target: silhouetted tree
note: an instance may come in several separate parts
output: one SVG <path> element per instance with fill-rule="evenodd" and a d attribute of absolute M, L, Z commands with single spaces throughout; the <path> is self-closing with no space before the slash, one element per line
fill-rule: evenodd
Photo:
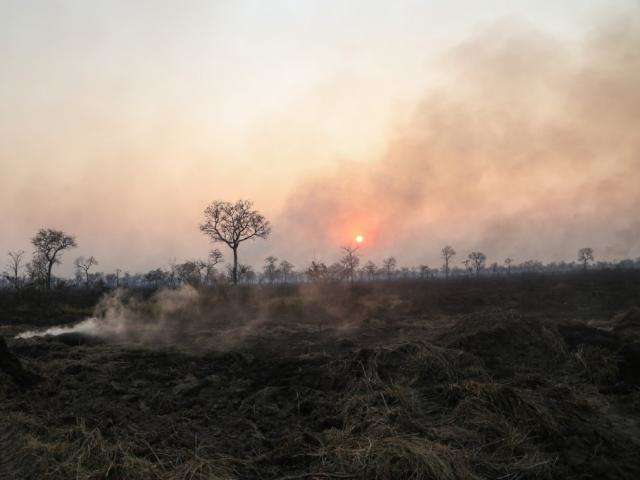
<path fill-rule="evenodd" d="M 578 253 L 578 261 L 579 261 L 583 264 L 583 268 L 585 272 L 586 271 L 588 267 L 589 262 L 594 260 L 594 256 L 593 249 L 588 247 L 584 247 L 586 248 L 581 248 Z"/>
<path fill-rule="evenodd" d="M 342 247 L 343 255 L 339 263 L 343 266 L 345 276 L 348 278 L 351 283 L 353 283 L 355 271 L 359 264 L 360 260 L 358 253 L 357 255 L 358 247 L 344 246 Z"/>
<path fill-rule="evenodd" d="M 60 263 L 60 257 L 65 249 L 73 248 L 77 246 L 74 236 L 68 235 L 61 231 L 52 229 L 40 229 L 31 241 L 35 248 L 34 257 L 34 261 L 43 262 L 46 268 L 45 273 L 46 286 L 49 290 L 51 286 L 52 271 L 54 265 Z"/>
<path fill-rule="evenodd" d="M 328 267 L 322 262 L 312 261 L 310 266 L 307 268 L 306 273 L 311 281 L 316 282 L 325 281 L 328 277 Z"/>
<path fill-rule="evenodd" d="M 272 285 L 276 281 L 278 274 L 277 261 L 278 261 L 277 257 L 271 256 L 265 257 L 265 264 L 263 268 L 263 273 L 268 282 Z"/>
<path fill-rule="evenodd" d="M 328 278 L 334 281 L 341 281 L 347 277 L 344 266 L 341 262 L 335 262 L 328 266 L 327 270 Z"/>
<path fill-rule="evenodd" d="M 164 279 L 165 278 L 165 274 L 162 269 L 158 268 L 148 272 L 144 275 L 144 279 L 148 282 L 153 284 L 154 288 L 157 288 Z"/>
<path fill-rule="evenodd" d="M 34 255 L 31 262 L 27 263 L 26 267 L 27 275 L 29 279 L 32 284 L 39 285 L 46 289 L 47 273 L 47 267 L 46 260 L 38 255 Z"/>
<path fill-rule="evenodd" d="M 473 269 L 473 267 L 470 259 L 468 258 L 461 262 L 464 265 L 468 275 L 469 275 L 472 273 Z"/>
<path fill-rule="evenodd" d="M 25 253 L 22 249 L 17 251 L 9 251 L 8 254 L 9 260 L 7 269 L 5 272 L 5 276 L 17 291 L 20 287 L 20 272 L 22 268 L 23 258 Z"/>
<path fill-rule="evenodd" d="M 223 258 L 223 254 L 221 253 L 219 249 L 215 248 L 210 251 L 208 257 L 208 264 L 215 266 L 216 265 L 222 262 Z"/>
<path fill-rule="evenodd" d="M 256 275 L 253 269 L 250 265 L 240 263 L 237 266 L 237 277 L 239 283 L 254 283 Z M 232 264 L 228 268 L 228 273 L 231 278 L 234 270 Z"/>
<path fill-rule="evenodd" d="M 222 262 L 223 256 L 221 252 L 217 248 L 210 251 L 208 260 L 204 266 L 204 283 L 210 286 L 214 284 L 217 271 L 216 266 Z"/>
<path fill-rule="evenodd" d="M 377 271 L 377 267 L 374 262 L 370 261 L 369 261 L 365 264 L 364 269 L 365 273 L 370 281 L 374 280 Z"/>
<path fill-rule="evenodd" d="M 390 280 L 395 272 L 396 267 L 397 263 L 396 259 L 392 256 L 387 258 L 383 259 L 383 268 L 386 274 L 387 279 Z"/>
<path fill-rule="evenodd" d="M 504 262 L 507 267 L 507 275 L 510 275 L 511 271 L 511 265 L 513 261 L 511 258 L 506 258 L 504 261 Z"/>
<path fill-rule="evenodd" d="M 183 284 L 187 284 L 195 287 L 200 285 L 202 280 L 202 271 L 205 267 L 204 262 L 196 260 L 190 260 L 176 265 L 176 273 L 177 277 Z"/>
<path fill-rule="evenodd" d="M 451 246 L 447 245 L 441 251 L 441 257 L 443 258 L 444 262 L 443 269 L 445 274 L 445 278 L 448 278 L 449 274 L 449 267 L 450 259 L 457 254 L 456 253 L 455 251 Z"/>
<path fill-rule="evenodd" d="M 493 262 L 490 266 L 490 269 L 493 275 L 497 275 L 499 267 L 497 262 Z"/>
<path fill-rule="evenodd" d="M 428 279 L 431 271 L 429 266 L 427 265 L 421 265 L 420 268 L 420 277 L 423 279 Z"/>
<path fill-rule="evenodd" d="M 213 242 L 225 243 L 233 252 L 234 262 L 233 260 L 232 279 L 234 284 L 238 284 L 238 248 L 241 243 L 248 240 L 258 238 L 267 238 L 271 231 L 270 223 L 260 213 L 253 209 L 253 203 L 247 200 L 240 200 L 235 203 L 216 201 L 210 204 L 204 211 L 205 221 L 200 227 L 201 231 L 210 237 Z"/>
<path fill-rule="evenodd" d="M 88 288 L 90 279 L 89 275 L 89 271 L 93 265 L 98 265 L 98 261 L 92 256 L 86 258 L 80 255 L 74 262 L 76 269 L 84 274 L 86 288 L 87 286 Z"/>
<path fill-rule="evenodd" d="M 474 270 L 475 268 L 476 277 L 478 277 L 481 269 L 483 269 L 486 260 L 486 256 L 481 252 L 471 252 L 468 256 L 468 258 L 472 263 Z"/>
<path fill-rule="evenodd" d="M 282 280 L 285 285 L 288 281 L 289 277 L 293 271 L 294 267 L 295 266 L 286 260 L 282 260 L 280 263 L 279 270 L 282 276 Z"/>

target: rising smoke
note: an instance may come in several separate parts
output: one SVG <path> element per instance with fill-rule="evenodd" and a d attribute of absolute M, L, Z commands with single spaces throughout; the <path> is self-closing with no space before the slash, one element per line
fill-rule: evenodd
<path fill-rule="evenodd" d="M 640 220 L 636 212 L 640 197 L 640 17 L 639 10 L 601 25 L 576 42 L 561 41 L 525 25 L 503 22 L 469 40 L 449 52 L 438 65 L 441 81 L 430 89 L 410 121 L 397 131 L 382 159 L 370 164 L 345 163 L 333 174 L 305 181 L 294 191 L 276 224 L 284 234 L 279 240 L 300 259 L 351 241 L 355 233 L 362 233 L 371 241 L 367 256 L 394 254 L 409 262 L 435 261 L 440 247 L 451 243 L 460 251 L 479 249 L 498 261 L 507 256 L 522 260 L 529 258 L 545 260 L 573 259 L 578 248 L 591 245 L 601 259 L 640 256 Z"/>
<path fill-rule="evenodd" d="M 272 289 L 227 289 L 221 286 L 214 292 L 210 291 L 203 294 L 187 284 L 176 289 L 162 288 L 146 299 L 134 291 L 118 290 L 105 294 L 95 308 L 94 315 L 72 326 L 57 326 L 42 330 L 32 330 L 21 333 L 15 338 L 24 339 L 49 336 L 73 335 L 71 340 L 75 341 L 80 337 L 92 337 L 115 343 L 157 347 L 176 347 L 192 350 L 224 350 L 255 339 L 276 338 L 283 333 L 306 332 L 315 336 L 321 331 L 345 332 L 358 325 L 365 315 L 362 305 L 354 303 L 348 291 L 328 285 L 307 285 L 295 289 L 296 295 L 292 296 Z M 333 300 L 330 305 L 326 305 L 327 288 L 332 288 L 330 295 Z"/>

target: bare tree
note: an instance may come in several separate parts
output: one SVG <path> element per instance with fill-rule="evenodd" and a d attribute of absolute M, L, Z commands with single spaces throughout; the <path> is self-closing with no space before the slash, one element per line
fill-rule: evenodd
<path fill-rule="evenodd" d="M 190 260 L 176 265 L 176 273 L 178 278 L 183 284 L 187 284 L 196 287 L 202 284 L 202 271 L 205 267 L 204 262 L 197 260 Z"/>
<path fill-rule="evenodd" d="M 462 262 L 466 270 L 468 275 L 469 275 L 472 273 L 473 269 L 473 267 L 469 258 L 468 258 L 463 261 Z"/>
<path fill-rule="evenodd" d="M 446 245 L 441 251 L 441 257 L 443 258 L 444 262 L 443 269 L 445 274 L 445 278 L 448 278 L 449 274 L 449 264 L 452 257 L 456 255 L 456 253 L 452 246 Z"/>
<path fill-rule="evenodd" d="M 468 256 L 468 258 L 472 263 L 474 270 L 475 268 L 476 277 L 479 277 L 480 270 L 484 268 L 486 257 L 482 252 L 471 252 Z"/>
<path fill-rule="evenodd" d="M 377 271 L 377 267 L 374 262 L 370 261 L 369 261 L 364 265 L 364 270 L 367 276 L 370 281 L 374 280 Z"/>
<path fill-rule="evenodd" d="M 219 249 L 216 248 L 210 251 L 208 260 L 204 266 L 205 273 L 204 276 L 204 283 L 210 286 L 214 284 L 217 271 L 216 266 L 223 261 L 223 256 Z"/>
<path fill-rule="evenodd" d="M 327 280 L 329 275 L 328 268 L 323 262 L 312 261 L 310 266 L 307 268 L 306 273 L 309 278 L 312 282 L 318 282 Z"/>
<path fill-rule="evenodd" d="M 490 269 L 493 275 L 497 275 L 499 268 L 499 266 L 497 262 L 493 262 L 490 266 Z"/>
<path fill-rule="evenodd" d="M 510 275 L 511 271 L 511 265 L 513 261 L 512 259 L 508 257 L 508 258 L 505 259 L 504 262 L 507 267 L 507 275 Z"/>
<path fill-rule="evenodd" d="M 209 252 L 208 261 L 209 264 L 214 266 L 222 262 L 223 258 L 223 254 L 221 253 L 219 249 L 215 248 L 216 249 L 213 249 Z"/>
<path fill-rule="evenodd" d="M 34 259 L 39 259 L 39 261 L 43 261 L 46 267 L 46 285 L 47 289 L 51 288 L 52 271 L 54 265 L 60 263 L 60 257 L 65 249 L 73 248 L 77 246 L 76 242 L 74 237 L 66 234 L 62 231 L 51 229 L 40 229 L 31 241 L 35 248 Z"/>
<path fill-rule="evenodd" d="M 593 249 L 589 247 L 584 247 L 586 248 L 581 248 L 578 253 L 578 261 L 580 261 L 583 265 L 584 271 L 586 271 L 588 267 L 588 263 L 594 260 L 594 256 Z"/>
<path fill-rule="evenodd" d="M 278 274 L 278 269 L 277 264 L 278 258 L 271 255 L 265 258 L 265 264 L 263 268 L 263 272 L 268 282 L 272 285 L 276 281 Z"/>
<path fill-rule="evenodd" d="M 5 273 L 5 277 L 12 283 L 14 289 L 18 290 L 20 287 L 20 273 L 22 268 L 23 258 L 25 253 L 22 249 L 17 251 L 9 251 L 8 254 L 9 259 L 8 268 Z"/>
<path fill-rule="evenodd" d="M 234 258 L 232 274 L 233 284 L 238 284 L 238 256 L 237 252 L 240 244 L 245 241 L 257 238 L 267 238 L 271 231 L 270 223 L 260 213 L 253 209 L 253 203 L 247 200 L 240 200 L 235 203 L 220 201 L 214 201 L 204 210 L 205 222 L 199 226 L 201 231 L 210 237 L 214 243 L 219 242 L 224 243 L 232 249 Z"/>
<path fill-rule="evenodd" d="M 424 280 L 424 279 L 428 279 L 431 271 L 430 267 L 427 265 L 424 264 L 420 266 L 420 278 Z"/>
<path fill-rule="evenodd" d="M 390 280 L 395 272 L 397 262 L 395 258 L 393 256 L 383 259 L 383 268 L 386 273 L 387 279 L 388 280 Z"/>
<path fill-rule="evenodd" d="M 342 247 L 343 255 L 340 262 L 344 269 L 344 273 L 349 279 L 352 284 L 354 280 L 354 275 L 357 268 L 360 262 L 359 256 L 357 253 L 359 247 L 344 246 Z"/>
<path fill-rule="evenodd" d="M 295 266 L 286 260 L 282 260 L 280 263 L 279 270 L 282 275 L 282 281 L 286 284 Z"/>
<path fill-rule="evenodd" d="M 154 288 L 157 288 L 160 283 L 164 280 L 165 276 L 165 271 L 164 273 L 162 269 L 158 268 L 148 272 L 144 275 L 144 279 L 148 282 L 153 284 Z"/>
<path fill-rule="evenodd" d="M 249 283 L 250 284 L 255 282 L 256 275 L 253 269 L 250 265 L 240 263 L 237 266 L 237 273 L 238 283 L 245 284 Z M 229 265 L 228 268 L 228 272 L 229 276 L 233 276 L 233 266 Z"/>
<path fill-rule="evenodd" d="M 89 271 L 93 265 L 98 265 L 98 261 L 92 256 L 86 258 L 80 255 L 74 262 L 76 269 L 84 273 L 86 287 L 88 287 L 90 278 Z"/>

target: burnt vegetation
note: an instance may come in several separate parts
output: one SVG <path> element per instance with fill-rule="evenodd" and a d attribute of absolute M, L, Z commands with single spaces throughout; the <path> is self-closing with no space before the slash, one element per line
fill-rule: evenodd
<path fill-rule="evenodd" d="M 298 478 L 415 479 L 455 479 L 638 478 L 640 474 L 640 374 L 640 273 L 633 269 L 575 271 L 560 275 L 479 275 L 475 269 L 467 276 L 423 280 L 386 278 L 392 262 L 380 281 L 284 283 L 275 256 L 266 262 L 273 282 L 235 287 L 225 283 L 169 288 L 131 288 L 109 293 L 96 288 L 76 288 L 4 290 L 1 296 L 3 341 L 0 345 L 0 470 L 3 478 L 104 479 L 291 479 Z M 68 333 L 54 336 L 15 338 L 16 333 L 64 321 L 72 324 L 90 314 L 107 323 L 126 317 L 126 333 L 114 330 L 102 335 Z"/>

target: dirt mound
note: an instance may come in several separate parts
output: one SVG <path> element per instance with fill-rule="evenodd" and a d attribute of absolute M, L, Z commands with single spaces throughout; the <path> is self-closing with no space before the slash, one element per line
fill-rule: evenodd
<path fill-rule="evenodd" d="M 7 377 L 16 384 L 23 387 L 34 384 L 37 380 L 37 376 L 25 369 L 19 359 L 10 352 L 4 339 L 0 337 L 0 373 Z"/>
<path fill-rule="evenodd" d="M 581 345 L 604 348 L 610 350 L 615 350 L 618 346 L 618 340 L 615 334 L 601 329 L 592 327 L 580 322 L 575 321 L 562 323 L 557 326 L 559 332 L 569 347 L 573 349 Z"/>
<path fill-rule="evenodd" d="M 497 376 L 508 376 L 517 371 L 521 373 L 531 369 L 543 369 L 556 366 L 563 360 L 566 353 L 566 345 L 557 330 L 536 320 L 525 318 L 515 312 L 494 311 L 474 314 L 460 318 L 449 332 L 441 336 L 437 342 L 450 348 L 456 348 L 480 357 L 489 371 Z"/>
<path fill-rule="evenodd" d="M 615 316 L 612 321 L 613 327 L 613 332 L 621 338 L 626 340 L 633 339 L 640 340 L 640 307 L 634 307 Z"/>
<path fill-rule="evenodd" d="M 628 384 L 635 385 L 640 385 L 640 342 L 636 342 L 625 345 L 618 353 L 619 360 L 618 365 L 621 379 Z"/>

